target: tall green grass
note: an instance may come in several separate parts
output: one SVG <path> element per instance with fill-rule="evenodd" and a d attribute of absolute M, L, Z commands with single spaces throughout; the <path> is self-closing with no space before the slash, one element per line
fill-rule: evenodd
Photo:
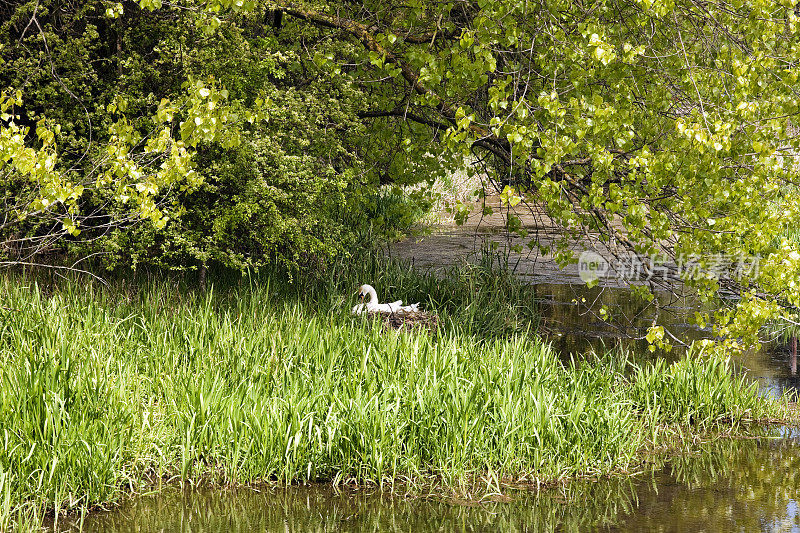
<path fill-rule="evenodd" d="M 112 502 L 122 494 L 162 480 L 178 479 L 189 482 L 293 482 L 376 483 L 388 488 L 433 484 L 454 489 L 481 480 L 484 491 L 495 491 L 507 477 L 532 481 L 621 472 L 641 461 L 644 448 L 662 445 L 670 433 L 652 428 L 681 424 L 697 429 L 775 415 L 781 407 L 729 373 L 723 361 L 690 357 L 673 365 L 634 367 L 611 355 L 567 364 L 531 332 L 536 320 L 528 290 L 500 274 L 468 270 L 446 279 L 414 275 L 390 264 L 369 260 L 298 281 L 274 273 L 223 284 L 204 293 L 179 283 L 154 280 L 115 281 L 110 289 L 73 280 L 46 289 L 30 277 L 8 275 L 0 279 L 0 372 L 0 527 L 38 522 L 45 513 Z M 424 307 L 440 310 L 442 325 L 436 333 L 387 331 L 376 321 L 348 316 L 356 284 L 370 281 L 394 297 L 422 301 Z"/>

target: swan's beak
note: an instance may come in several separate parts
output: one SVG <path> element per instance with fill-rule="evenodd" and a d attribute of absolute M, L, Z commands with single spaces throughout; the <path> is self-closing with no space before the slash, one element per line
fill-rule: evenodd
<path fill-rule="evenodd" d="M 363 292 L 359 292 L 358 295 L 359 299 L 362 300 L 364 299 L 365 295 Z"/>

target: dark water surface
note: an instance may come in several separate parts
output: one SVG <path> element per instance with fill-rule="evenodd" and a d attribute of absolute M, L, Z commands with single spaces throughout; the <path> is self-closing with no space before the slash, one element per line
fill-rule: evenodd
<path fill-rule="evenodd" d="M 573 482 L 569 485 L 543 491 L 538 494 L 516 494 L 511 502 L 456 503 L 438 500 L 388 497 L 363 491 L 335 492 L 326 486 L 296 487 L 287 489 L 181 490 L 174 487 L 156 495 L 138 497 L 115 511 L 90 513 L 83 522 L 83 531 L 128 533 L 169 532 L 223 533 L 264 531 L 269 532 L 475 532 L 506 531 L 529 532 L 564 531 L 710 531 L 739 531 L 800 532 L 799 488 L 800 484 L 800 439 L 796 438 L 745 440 L 724 439 L 707 445 L 703 452 L 673 460 L 667 467 L 625 479 Z M 78 531 L 80 523 L 60 522 L 61 531 Z"/>
<path fill-rule="evenodd" d="M 135 498 L 115 510 L 91 512 L 84 520 L 60 520 L 59 531 L 126 532 L 355 532 L 491 532 L 603 531 L 722 532 L 733 531 L 800 532 L 800 430 L 779 427 L 756 439 L 717 439 L 704 445 L 698 453 L 678 457 L 629 478 L 574 481 L 564 486 L 539 491 L 512 492 L 511 501 L 455 502 L 438 499 L 390 497 L 363 490 L 334 492 L 329 486 L 294 487 L 279 489 L 184 490 L 173 487 L 156 494 Z M 543 317 L 542 328 L 556 348 L 566 355 L 584 353 L 587 349 L 617 346 L 621 333 L 629 338 L 621 343 L 635 354 L 647 354 L 646 342 L 640 340 L 653 318 L 653 308 L 632 298 L 628 290 L 612 286 L 589 288 L 577 285 L 574 273 L 561 274 L 539 256 L 520 262 L 520 273 L 534 284 Z M 800 388 L 800 380 L 791 365 L 790 346 L 775 342 L 756 352 L 746 354 L 735 359 L 736 370 L 758 383 L 765 394 L 776 395 Z M 425 245 L 407 242 L 393 252 L 422 267 L 452 264 L 475 252 L 477 240 L 466 231 L 452 231 L 429 237 Z M 711 334 L 688 324 L 687 316 L 698 308 L 692 301 L 669 300 L 659 319 L 682 339 L 689 341 Z M 621 330 L 604 322 L 598 312 L 603 303 L 627 326 Z M 676 360 L 681 350 L 655 355 Z"/>
<path fill-rule="evenodd" d="M 677 360 L 686 352 L 677 342 L 672 352 L 657 351 L 651 355 L 645 336 L 654 316 L 654 310 L 649 304 L 637 302 L 625 288 L 599 287 L 591 289 L 576 285 L 539 284 L 535 286 L 546 337 L 556 350 L 567 358 L 583 354 L 590 350 L 602 351 L 609 348 L 623 347 L 635 361 L 644 361 L 656 358 Z M 764 394 L 779 397 L 786 391 L 800 391 L 800 375 L 797 370 L 797 361 L 792 366 L 791 345 L 787 339 L 767 340 L 759 350 L 735 356 L 733 362 L 736 370 L 757 383 Z M 710 328 L 700 329 L 687 320 L 699 307 L 692 302 L 661 295 L 662 304 L 667 304 L 658 317 L 659 323 L 667 327 L 681 340 L 687 343 L 711 336 Z M 605 304 L 617 318 L 617 324 L 610 324 L 600 318 L 599 309 Z"/>

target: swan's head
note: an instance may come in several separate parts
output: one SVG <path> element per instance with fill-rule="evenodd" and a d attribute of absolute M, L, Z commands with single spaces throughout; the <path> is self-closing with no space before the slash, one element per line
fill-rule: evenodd
<path fill-rule="evenodd" d="M 374 288 L 367 284 L 365 284 L 360 286 L 358 294 L 359 299 L 362 300 L 372 292 L 375 292 Z"/>

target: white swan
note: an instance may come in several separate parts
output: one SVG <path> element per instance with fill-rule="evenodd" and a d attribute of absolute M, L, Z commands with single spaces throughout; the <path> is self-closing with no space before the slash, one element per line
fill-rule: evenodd
<path fill-rule="evenodd" d="M 419 311 L 418 303 L 402 306 L 402 299 L 394 302 L 382 304 L 378 303 L 378 299 L 376 291 L 371 285 L 365 284 L 360 286 L 358 297 L 363 300 L 367 295 L 370 299 L 363 303 L 358 304 L 352 308 L 352 314 L 360 315 L 366 313 L 384 313 L 397 314 L 414 313 Z"/>

